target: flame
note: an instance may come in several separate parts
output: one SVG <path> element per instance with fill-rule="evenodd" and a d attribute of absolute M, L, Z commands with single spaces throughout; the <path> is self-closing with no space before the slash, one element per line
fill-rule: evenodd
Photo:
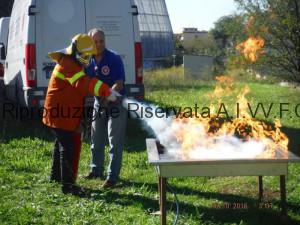
<path fill-rule="evenodd" d="M 227 92 L 228 93 L 233 91 L 233 78 L 228 76 L 221 75 L 214 78 L 217 80 L 217 84 L 212 94 L 208 94 L 208 96 L 211 100 L 210 110 L 212 114 L 213 113 L 215 112 L 215 108 L 213 102 L 214 99 L 218 99 L 218 104 L 219 106 L 222 100 L 222 95 L 223 97 L 225 92 Z"/>
<path fill-rule="evenodd" d="M 252 37 L 254 36 L 250 37 L 245 41 L 237 45 L 236 48 L 239 52 L 243 54 L 246 59 L 252 62 L 256 62 L 258 58 L 259 54 L 260 55 L 265 44 L 265 40 L 260 37 Z"/>
<path fill-rule="evenodd" d="M 200 151 L 199 146 L 204 147 L 201 149 L 213 149 L 216 147 L 216 143 L 224 137 L 228 139 L 228 140 L 233 137 L 238 138 L 243 143 L 254 141 L 264 146 L 263 152 L 255 156 L 258 158 L 274 158 L 278 157 L 278 149 L 282 153 L 281 157 L 287 158 L 288 154 L 288 138 L 281 130 L 281 125 L 280 120 L 276 120 L 274 125 L 270 125 L 251 117 L 247 111 L 248 107 L 248 102 L 246 95 L 251 92 L 249 87 L 245 86 L 237 95 L 237 101 L 239 104 L 240 116 L 236 118 L 219 118 L 214 112 L 214 108 L 211 106 L 213 114 L 208 118 L 204 118 L 199 115 L 193 114 L 192 118 L 187 118 L 182 115 L 172 121 L 172 131 L 181 147 L 182 154 L 184 158 L 190 158 L 191 154 L 196 151 Z M 211 100 L 218 99 L 218 103 L 221 101 L 222 97 L 227 95 L 229 90 L 233 91 L 233 78 L 225 76 L 216 77 L 217 84 L 213 93 L 209 96 Z M 255 152 L 255 149 L 250 150 Z M 233 159 L 236 156 L 232 155 Z"/>

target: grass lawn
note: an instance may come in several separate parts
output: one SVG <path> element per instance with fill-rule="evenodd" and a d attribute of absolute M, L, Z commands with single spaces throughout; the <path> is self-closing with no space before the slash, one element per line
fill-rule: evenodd
<path fill-rule="evenodd" d="M 90 152 L 87 138 L 82 149 L 78 183 L 91 190 L 91 197 L 83 198 L 62 194 L 58 184 L 49 183 L 48 178 L 50 170 L 53 139 L 50 131 L 38 122 L 28 121 L 19 122 L 15 120 L 1 120 L 0 125 L 0 224 L 131 224 L 159 224 L 159 216 L 150 214 L 158 210 L 157 177 L 153 167 L 148 166 L 145 139 L 149 135 L 140 128 L 138 121 L 130 120 L 128 124 L 127 135 L 123 159 L 123 166 L 121 174 L 122 179 L 117 188 L 107 191 L 100 188 L 102 181 L 98 180 L 87 181 L 81 177 L 89 172 Z M 235 177 L 215 178 L 200 178 L 169 179 L 170 184 L 177 194 L 180 204 L 180 215 L 178 224 L 222 224 L 281 225 L 279 202 L 280 198 L 278 177 L 264 177 L 265 199 L 266 207 L 259 210 L 257 177 Z M 214 81 L 185 81 L 180 77 L 168 77 L 168 82 L 162 82 L 162 78 L 158 75 L 153 78 L 146 77 L 146 99 L 154 103 L 165 106 L 190 106 L 197 101 L 200 105 L 209 103 L 206 94 L 214 89 Z M 249 102 L 254 103 L 261 102 L 267 104 L 273 102 L 277 107 L 280 102 L 289 102 L 291 110 L 299 102 L 300 90 L 261 82 L 250 82 Z M 288 212 L 291 219 L 291 224 L 300 224 L 300 165 L 290 165 L 287 183 L 287 192 Z M 291 139 L 289 148 L 300 156 L 300 120 L 291 112 L 282 119 L 283 129 Z M 175 216 L 175 207 L 173 195 L 168 191 L 168 215 L 167 220 L 171 224 Z M 214 206 L 223 206 L 227 203 L 244 203 L 248 204 L 248 209 L 230 209 L 218 208 Z M 275 108 L 271 116 L 278 116 L 279 111 Z M 231 103 L 234 93 L 226 101 Z M 266 119 L 259 113 L 259 119 Z M 170 74 L 178 72 L 174 69 Z M 242 87 L 245 83 L 238 83 Z"/>

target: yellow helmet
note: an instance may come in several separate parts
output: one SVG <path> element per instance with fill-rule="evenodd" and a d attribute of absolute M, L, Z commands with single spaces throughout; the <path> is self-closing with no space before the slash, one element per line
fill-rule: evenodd
<path fill-rule="evenodd" d="M 64 55 L 71 55 L 75 57 L 78 62 L 84 65 L 88 65 L 89 62 L 91 57 L 97 53 L 96 47 L 94 41 L 89 35 L 81 33 L 76 35 L 72 38 L 72 41 L 71 45 L 64 49 L 57 51 L 49 53 L 48 56 L 53 60 L 57 62 L 59 61 L 63 54 Z"/>

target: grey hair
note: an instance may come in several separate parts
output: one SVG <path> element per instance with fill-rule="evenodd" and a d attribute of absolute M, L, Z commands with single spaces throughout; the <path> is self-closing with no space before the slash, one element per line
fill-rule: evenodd
<path fill-rule="evenodd" d="M 98 28 L 94 28 L 88 31 L 88 35 L 92 37 L 93 36 L 98 33 L 102 35 L 103 35 L 104 39 L 105 37 L 105 33 L 102 29 Z"/>

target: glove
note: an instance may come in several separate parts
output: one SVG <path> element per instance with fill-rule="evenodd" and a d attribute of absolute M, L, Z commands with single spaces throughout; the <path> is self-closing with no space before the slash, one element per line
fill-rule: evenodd
<path fill-rule="evenodd" d="M 113 102 L 117 101 L 118 97 L 122 97 L 121 96 L 117 91 L 111 90 L 111 95 L 107 97 L 107 99 L 108 101 Z"/>

